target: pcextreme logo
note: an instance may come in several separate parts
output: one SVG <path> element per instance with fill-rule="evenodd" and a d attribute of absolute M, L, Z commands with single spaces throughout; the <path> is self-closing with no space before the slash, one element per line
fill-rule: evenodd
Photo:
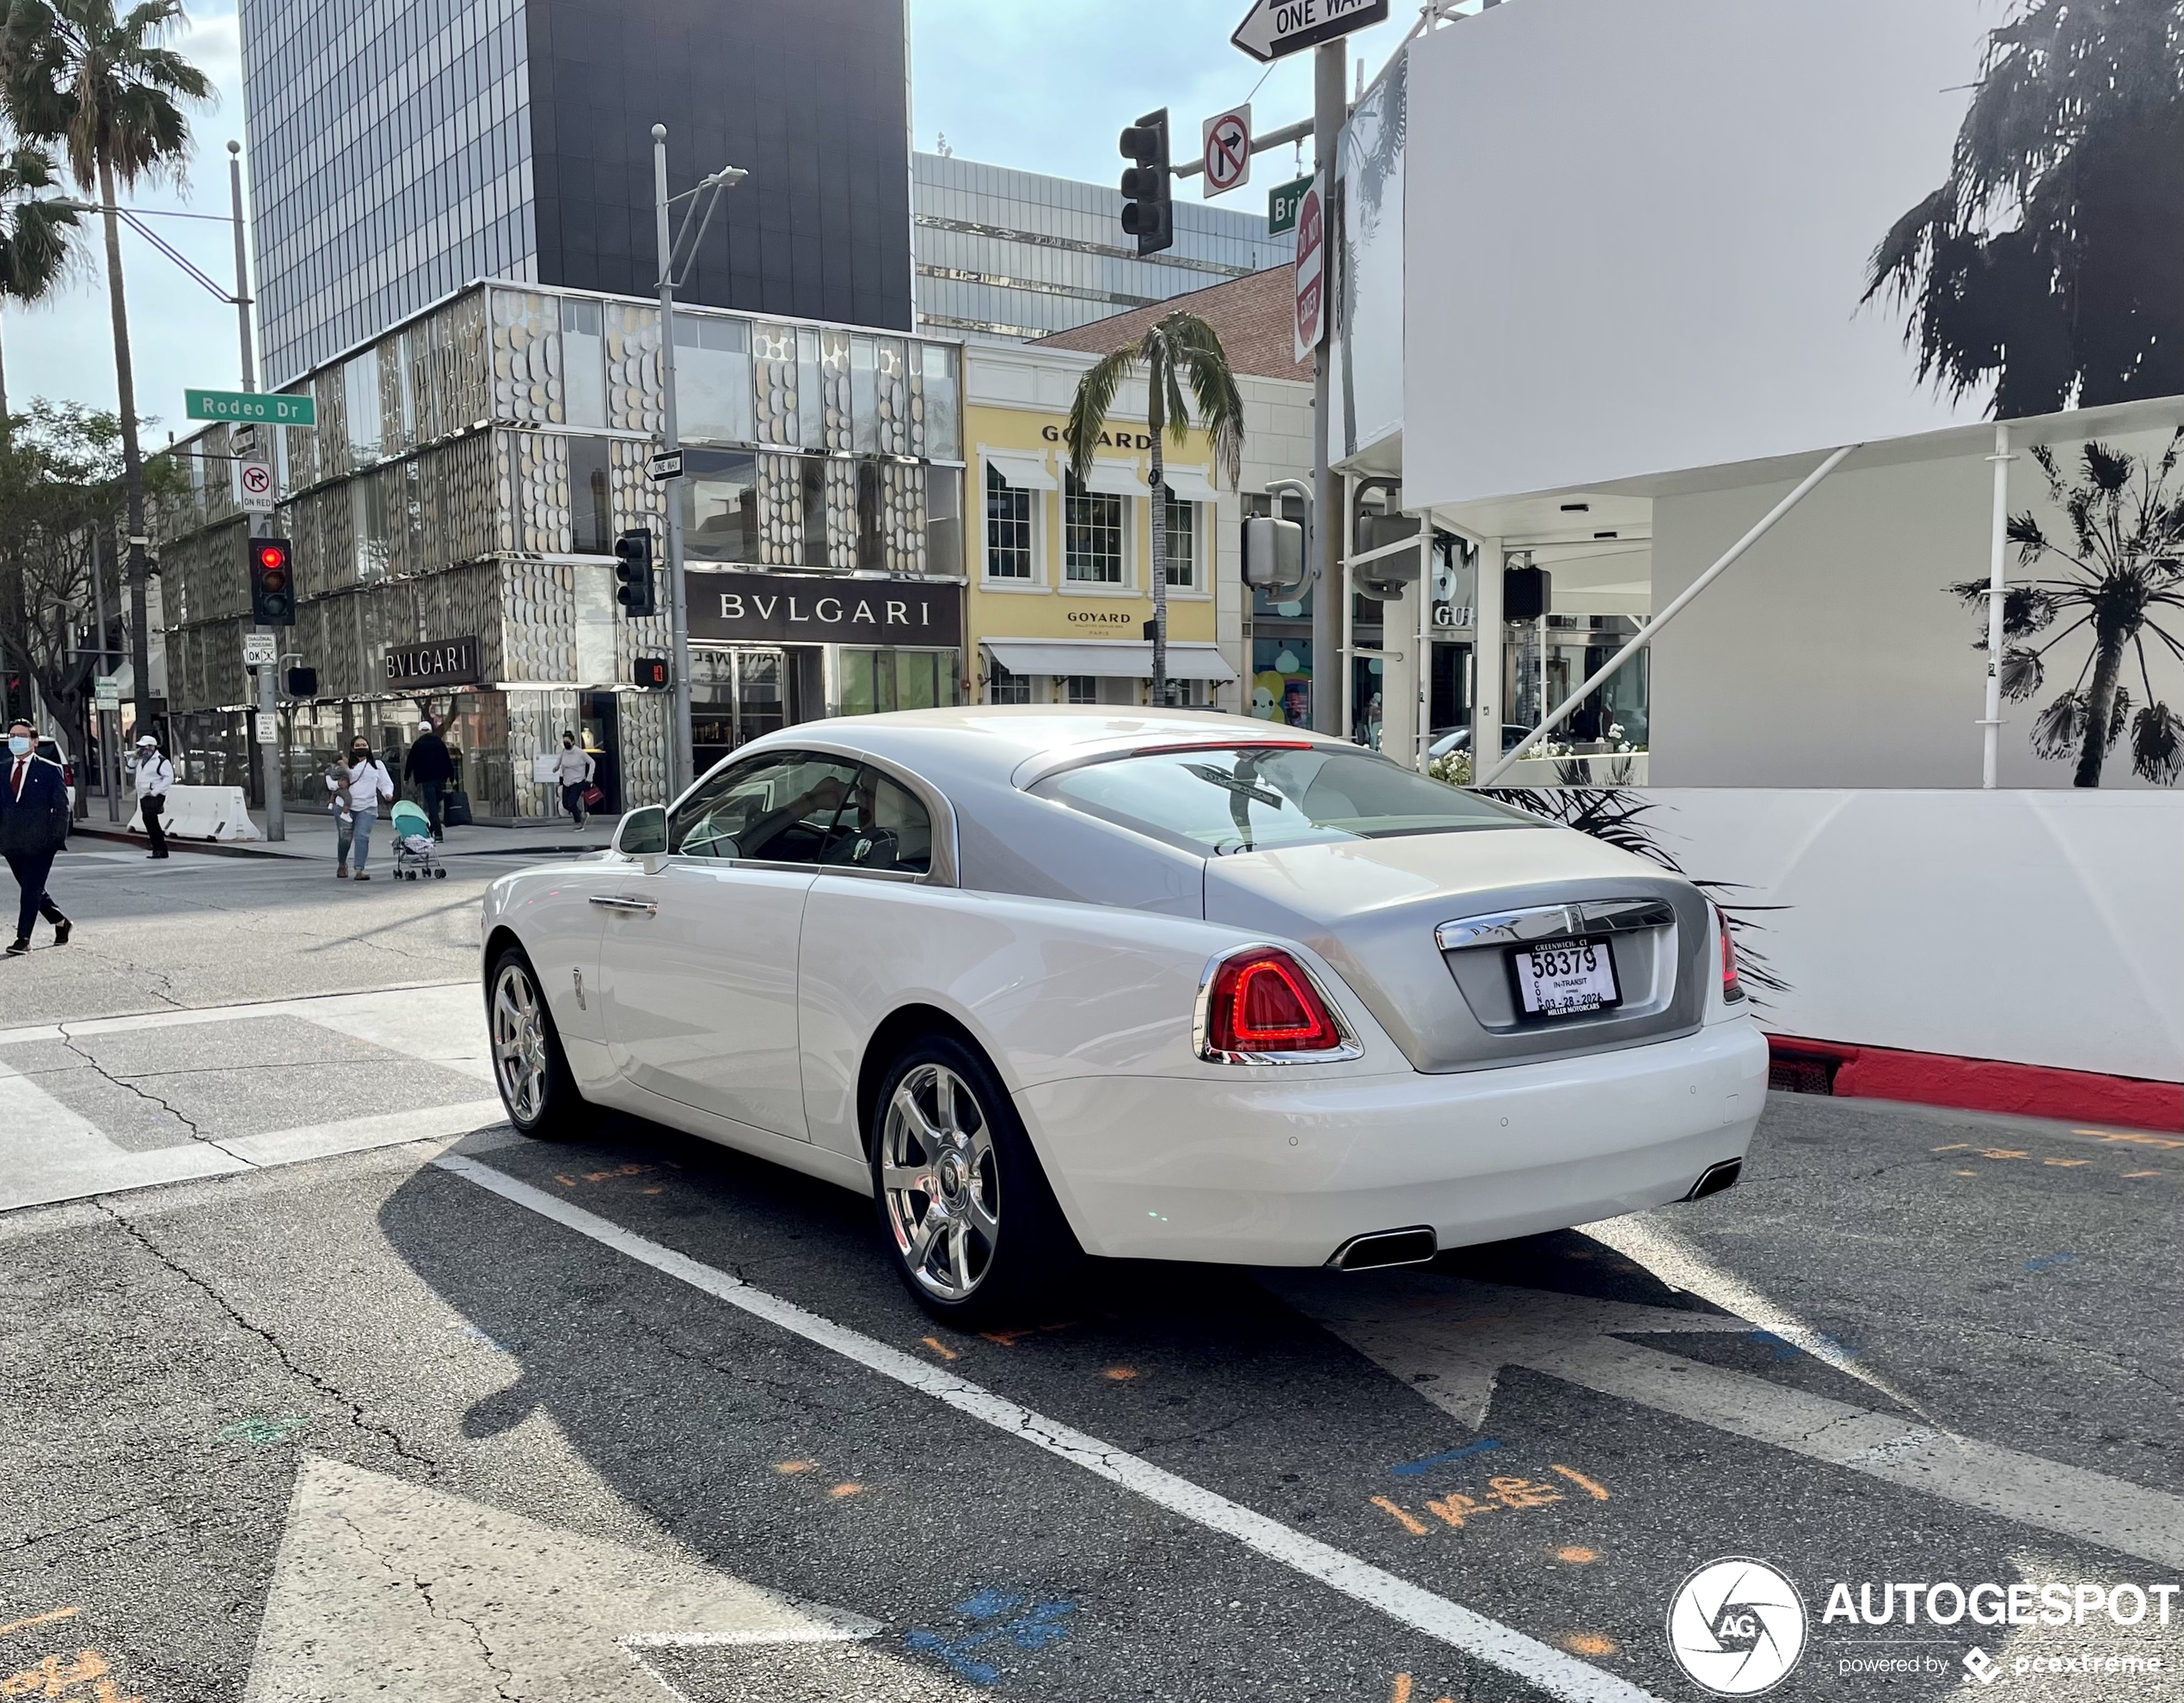
<path fill-rule="evenodd" d="M 1686 1675 L 1702 1688 L 1721 1696 L 1751 1697 L 1771 1689 L 1794 1669 L 1807 1645 L 1807 1618 L 1802 1598 L 1788 1577 L 1764 1562 L 1745 1557 L 1727 1557 L 1708 1563 L 1689 1575 L 1671 1600 L 1666 1628 L 1671 1653 Z"/>

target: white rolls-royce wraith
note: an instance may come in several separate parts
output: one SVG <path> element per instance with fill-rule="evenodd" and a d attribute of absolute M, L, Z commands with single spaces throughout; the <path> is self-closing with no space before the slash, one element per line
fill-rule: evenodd
<path fill-rule="evenodd" d="M 605 859 L 532 869 L 495 882 L 483 904 L 484 989 L 498 1082 L 515 1126 L 542 1138 L 580 1132 L 594 1106 L 632 1112 L 872 1194 L 905 1281 L 936 1315 L 965 1323 L 1020 1305 L 1084 1255 L 1355 1268 L 1425 1261 L 1441 1248 L 1557 1228 L 1713 1191 L 1733 1183 L 1762 1104 L 1767 1051 L 1746 1008 L 1721 916 L 1696 888 L 1653 864 L 1325 737 L 1219 714 L 977 707 L 798 725 L 742 747 L 670 806 L 628 811 Z"/>

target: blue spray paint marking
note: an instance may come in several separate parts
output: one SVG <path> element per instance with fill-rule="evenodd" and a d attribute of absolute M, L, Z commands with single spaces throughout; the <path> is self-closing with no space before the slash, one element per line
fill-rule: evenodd
<path fill-rule="evenodd" d="M 1039 1651 L 1068 1635 L 1064 1617 L 1074 1613 L 1077 1604 L 1068 1600 L 1035 1601 L 1027 1609 L 1024 1595 L 985 1588 L 955 1606 L 955 1612 L 983 1624 L 983 1628 L 951 1639 L 930 1631 L 913 1631 L 905 1636 L 908 1648 L 937 1657 L 961 1677 L 975 1684 L 990 1686 L 999 1681 L 999 1668 L 969 1653 L 1003 1638 L 1021 1650 Z"/>
<path fill-rule="evenodd" d="M 1390 1469 L 1392 1475 L 1406 1477 L 1420 1476 L 1437 1467 L 1498 1449 L 1502 1446 L 1496 1439 L 1482 1438 L 1475 1442 L 1451 1451 L 1395 1467 Z"/>
<path fill-rule="evenodd" d="M 1771 1357 L 1777 1362 L 1791 1360 L 1808 1351 L 1798 1345 L 1791 1343 L 1773 1332 L 1762 1329 L 1750 1332 L 1750 1340 L 1772 1349 Z M 1815 1357 L 1825 1360 L 1832 1356 L 1845 1359 L 1855 1358 L 1857 1351 L 1854 1345 L 1845 1343 L 1831 1335 L 1822 1334 L 1813 1338 Z"/>
<path fill-rule="evenodd" d="M 2024 1261 L 2023 1267 L 2027 1271 L 2036 1272 L 2050 1270 L 2060 1265 L 2077 1263 L 2077 1256 L 2071 1252 L 2059 1252 L 2050 1255 Z"/>

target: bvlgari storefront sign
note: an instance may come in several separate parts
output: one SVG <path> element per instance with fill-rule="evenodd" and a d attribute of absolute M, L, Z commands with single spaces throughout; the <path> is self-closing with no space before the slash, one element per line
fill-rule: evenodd
<path fill-rule="evenodd" d="M 385 654 L 384 684 L 392 689 L 430 688 L 475 683 L 480 680 L 479 640 L 475 635 L 408 646 L 390 646 Z"/>
<path fill-rule="evenodd" d="M 960 648 L 962 589 L 954 584 L 901 578 L 877 579 L 689 569 L 685 579 L 690 637 L 695 640 L 772 643 L 819 643 Z"/>

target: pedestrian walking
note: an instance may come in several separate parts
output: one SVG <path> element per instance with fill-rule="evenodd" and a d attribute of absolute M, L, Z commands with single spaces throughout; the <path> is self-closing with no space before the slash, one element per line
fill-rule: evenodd
<path fill-rule="evenodd" d="M 454 766 L 447 748 L 428 717 L 420 720 L 420 732 L 404 760 L 403 777 L 418 789 L 419 799 L 426 812 L 433 840 L 444 839 L 443 797 L 445 784 L 454 777 Z"/>
<path fill-rule="evenodd" d="M 20 889 L 18 927 L 5 955 L 18 956 L 29 952 L 34 923 L 40 916 L 53 927 L 55 946 L 67 944 L 72 925 L 48 896 L 46 883 L 54 858 L 64 845 L 71 818 L 65 775 L 60 764 L 37 754 L 36 726 L 27 720 L 15 720 L 9 728 L 6 780 L 0 787 L 0 848 Z"/>
<path fill-rule="evenodd" d="M 574 732 L 564 731 L 561 750 L 555 756 L 555 775 L 561 787 L 562 805 L 580 832 L 587 826 L 589 809 L 586 795 L 592 787 L 596 770 L 594 758 L 578 744 Z"/>
<path fill-rule="evenodd" d="M 337 766 L 327 775 L 327 785 L 335 796 L 337 811 L 337 879 L 371 879 L 366 869 L 371 829 L 377 818 L 380 803 L 396 797 L 395 783 L 384 765 L 373 755 L 367 740 L 359 735 L 352 742 L 347 767 Z"/>
<path fill-rule="evenodd" d="M 174 781 L 173 763 L 163 755 L 155 737 L 148 734 L 139 738 L 134 765 L 134 793 L 150 846 L 150 858 L 161 861 L 169 858 L 168 843 L 162 820 L 169 791 Z"/>

